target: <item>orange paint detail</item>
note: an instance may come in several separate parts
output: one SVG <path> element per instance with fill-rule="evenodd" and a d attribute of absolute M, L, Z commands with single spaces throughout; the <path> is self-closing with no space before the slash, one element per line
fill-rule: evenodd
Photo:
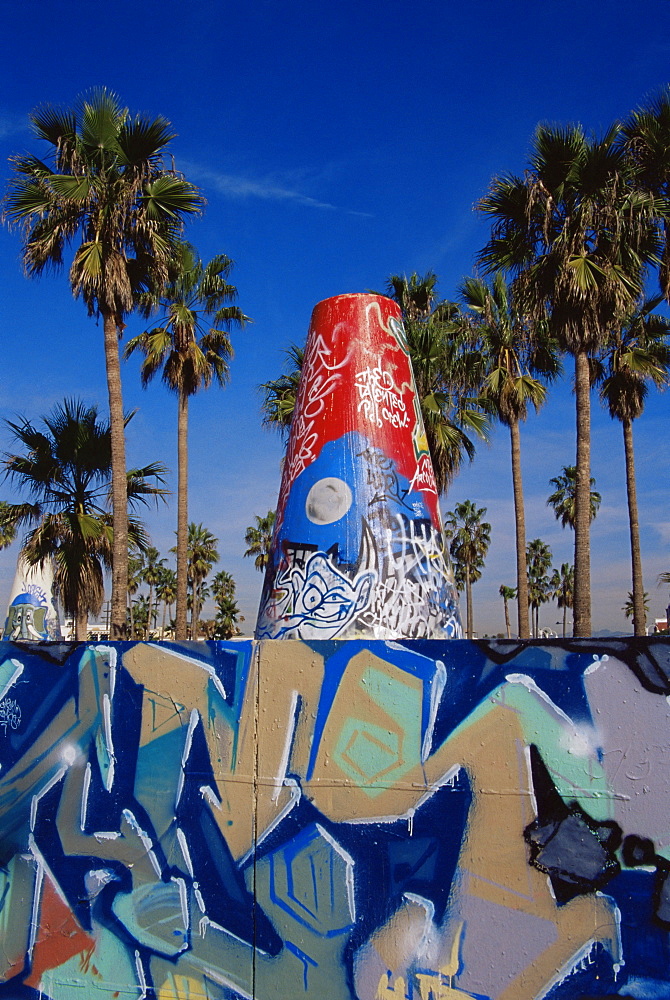
<path fill-rule="evenodd" d="M 60 966 L 73 956 L 85 951 L 92 951 L 96 945 L 94 939 L 82 929 L 72 912 L 58 894 L 47 876 L 44 877 L 39 914 L 39 928 L 32 956 L 32 970 L 30 976 L 25 980 L 26 984 L 37 989 L 44 971 Z"/>

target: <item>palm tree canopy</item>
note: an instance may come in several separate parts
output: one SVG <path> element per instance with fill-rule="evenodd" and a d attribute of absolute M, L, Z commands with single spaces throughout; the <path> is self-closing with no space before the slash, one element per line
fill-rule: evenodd
<path fill-rule="evenodd" d="M 486 512 L 486 507 L 478 508 L 471 500 L 465 500 L 455 506 L 454 510 L 446 512 L 445 523 L 445 535 L 451 540 L 450 549 L 451 554 L 456 563 L 470 568 L 470 577 L 473 581 L 479 577 L 473 575 L 473 571 L 481 575 L 480 571 L 490 544 L 491 524 L 482 520 Z"/>
<path fill-rule="evenodd" d="M 666 86 L 644 106 L 632 112 L 622 126 L 621 138 L 624 149 L 635 165 L 637 183 L 646 189 L 662 203 L 670 201 L 670 87 Z M 661 290 L 666 300 L 670 295 L 670 229 L 666 222 L 662 258 L 659 274 Z"/>
<path fill-rule="evenodd" d="M 600 139 L 586 136 L 581 126 L 540 125 L 535 134 L 528 173 L 522 178 L 510 174 L 496 179 L 479 207 L 492 221 L 492 236 L 478 258 L 487 271 L 502 269 L 516 276 L 518 290 L 526 310 L 534 319 L 546 319 L 562 348 L 572 353 L 596 348 L 612 320 L 630 310 L 642 290 L 645 266 L 659 264 L 662 241 L 658 226 L 659 216 L 667 214 L 666 205 L 635 186 L 636 169 L 620 143 L 620 129 L 615 126 Z"/>
<path fill-rule="evenodd" d="M 263 573 L 269 561 L 272 538 L 276 514 L 274 510 L 269 510 L 265 516 L 255 516 L 256 524 L 248 527 L 246 531 L 244 540 L 248 547 L 244 553 L 245 557 L 254 557 L 254 567 Z"/>
<path fill-rule="evenodd" d="M 575 502 L 577 471 L 576 466 L 564 466 L 562 475 L 551 479 L 549 483 L 555 487 L 555 491 L 547 498 L 547 505 L 553 507 L 556 519 L 561 521 L 562 527 L 569 526 L 574 529 L 575 519 Z M 595 518 L 602 499 L 600 494 L 592 488 L 595 486 L 595 479 L 591 476 L 590 483 L 590 521 Z"/>
<path fill-rule="evenodd" d="M 496 271 L 490 285 L 481 278 L 469 277 L 464 279 L 459 290 L 460 297 L 469 312 L 474 314 L 472 332 L 481 355 L 484 374 L 482 395 L 493 403 L 497 418 L 508 425 L 513 421 L 525 420 L 529 404 L 538 410 L 546 398 L 546 382 L 554 380 L 561 372 L 556 342 L 549 338 L 546 321 L 529 323 L 515 304 L 512 287 L 508 286 L 501 271 Z"/>
<path fill-rule="evenodd" d="M 139 349 L 144 355 L 141 371 L 142 384 L 146 385 L 160 371 L 164 382 L 170 389 L 191 396 L 214 381 L 223 386 L 228 380 L 233 349 L 229 331 L 231 325 L 243 326 L 251 320 L 237 306 L 230 304 L 237 297 L 237 289 L 227 281 L 234 262 L 222 253 L 203 265 L 192 246 L 182 241 L 178 246 L 170 269 L 168 281 L 158 294 L 147 292 L 141 298 L 142 307 L 147 314 L 153 309 L 162 309 L 163 314 L 157 327 L 139 334 L 129 342 L 124 353 L 126 358 Z"/>
<path fill-rule="evenodd" d="M 54 557 L 56 567 L 55 582 L 67 612 L 75 614 L 83 608 L 93 614 L 99 613 L 104 593 L 103 568 L 111 566 L 113 533 L 109 505 L 111 466 L 111 434 L 109 424 L 99 419 L 97 407 L 66 399 L 37 425 L 26 419 L 6 422 L 23 450 L 19 453 L 6 453 L 3 461 L 5 476 L 26 499 L 18 503 L 2 502 L 0 514 L 1 529 L 9 526 L 15 530 L 23 526 L 29 529 L 24 538 L 22 552 L 29 563 L 36 564 Z M 155 483 L 163 483 L 166 469 L 157 462 L 131 471 L 127 475 L 128 502 L 133 506 L 166 497 L 167 491 Z M 138 548 L 145 549 L 149 543 L 146 531 L 138 518 L 130 518 L 129 535 Z"/>
<path fill-rule="evenodd" d="M 50 151 L 44 161 L 31 154 L 13 157 L 14 176 L 5 201 L 5 218 L 24 229 L 23 259 L 28 275 L 38 274 L 50 267 L 62 267 L 66 246 L 76 245 L 70 269 L 70 280 L 75 297 L 82 296 L 91 314 L 104 313 L 114 316 L 120 330 L 124 315 L 132 309 L 139 294 L 165 282 L 172 249 L 181 229 L 183 216 L 201 211 L 203 198 L 195 187 L 166 166 L 164 158 L 174 133 L 167 119 L 132 115 L 113 92 L 101 87 L 80 99 L 74 109 L 63 110 L 47 105 L 29 115 L 36 136 L 47 143 Z"/>
<path fill-rule="evenodd" d="M 283 436 L 287 438 L 295 407 L 305 354 L 304 348 L 294 343 L 285 352 L 285 371 L 278 378 L 261 384 L 258 389 L 264 394 L 261 406 L 263 414 L 263 422 L 266 426 L 278 429 Z"/>
<path fill-rule="evenodd" d="M 395 300 L 401 308 L 406 338 L 439 494 L 444 493 L 466 458 L 472 461 L 475 453 L 474 437 L 486 439 L 489 424 L 487 403 L 480 391 L 483 373 L 480 354 L 471 347 L 468 327 L 457 304 L 446 300 L 436 301 L 437 276 L 431 270 L 424 275 L 391 275 L 387 281 L 387 294 Z"/>
<path fill-rule="evenodd" d="M 663 299 L 660 295 L 643 300 L 636 309 L 625 318 L 622 324 L 611 331 L 599 354 L 593 361 L 594 380 L 600 382 L 600 397 L 613 419 L 624 421 L 638 419 L 642 414 L 650 382 L 659 389 L 667 385 L 670 371 L 670 350 L 667 339 L 670 329 L 670 320 L 654 311 Z"/>
<path fill-rule="evenodd" d="M 624 612 L 626 618 L 632 618 L 634 615 L 634 603 L 633 594 L 630 590 L 627 595 L 627 599 L 621 610 Z M 645 614 L 649 613 L 649 596 L 648 592 L 644 591 L 643 596 L 643 603 Z"/>
<path fill-rule="evenodd" d="M 207 529 L 201 524 L 190 522 L 188 532 L 188 557 L 189 579 L 192 583 L 199 584 L 205 579 L 212 567 L 220 559 L 217 549 L 218 539 Z"/>

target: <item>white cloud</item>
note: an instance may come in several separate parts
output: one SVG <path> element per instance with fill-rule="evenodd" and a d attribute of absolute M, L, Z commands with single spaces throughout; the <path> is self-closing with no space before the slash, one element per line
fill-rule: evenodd
<path fill-rule="evenodd" d="M 245 176 L 209 170 L 191 162 L 183 164 L 189 175 L 196 180 L 207 184 L 224 196 L 235 198 L 255 198 L 272 201 L 286 201 L 317 209 L 341 212 L 355 216 L 371 218 L 372 214 L 340 207 L 317 199 L 285 186 L 271 178 L 257 179 Z"/>

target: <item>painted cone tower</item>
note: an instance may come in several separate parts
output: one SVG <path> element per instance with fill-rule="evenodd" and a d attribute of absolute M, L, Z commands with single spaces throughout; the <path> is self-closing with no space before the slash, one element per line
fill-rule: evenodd
<path fill-rule="evenodd" d="M 398 305 L 384 296 L 351 293 L 324 300 L 314 307 L 300 385 L 284 466 L 272 546 L 256 628 L 256 638 L 344 639 L 365 638 L 456 638 L 462 635 L 457 599 L 443 534 L 438 495 Z"/>
<path fill-rule="evenodd" d="M 16 572 L 10 595 L 9 605 L 2 638 L 6 640 L 58 640 L 62 638 L 58 615 L 53 594 L 53 570 L 50 562 L 46 561 L 42 566 L 31 566 L 19 555 Z"/>

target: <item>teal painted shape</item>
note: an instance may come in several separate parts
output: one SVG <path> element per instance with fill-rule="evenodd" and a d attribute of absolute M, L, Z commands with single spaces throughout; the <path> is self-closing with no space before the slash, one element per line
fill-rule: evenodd
<path fill-rule="evenodd" d="M 345 774 L 353 780 L 371 797 L 379 795 L 390 781 L 396 781 L 418 764 L 421 758 L 421 712 L 423 697 L 422 691 L 405 683 L 399 671 L 391 675 L 371 665 L 363 673 L 360 684 L 366 697 L 381 708 L 395 724 L 395 729 L 382 727 L 370 721 L 354 717 L 346 719 L 336 742 L 334 759 Z"/>

